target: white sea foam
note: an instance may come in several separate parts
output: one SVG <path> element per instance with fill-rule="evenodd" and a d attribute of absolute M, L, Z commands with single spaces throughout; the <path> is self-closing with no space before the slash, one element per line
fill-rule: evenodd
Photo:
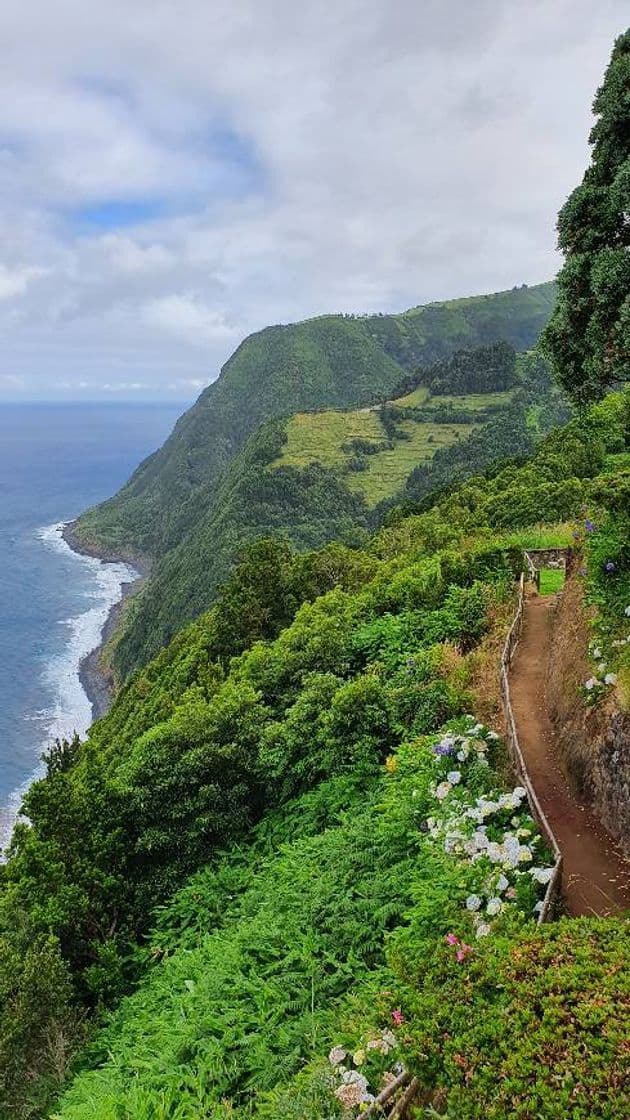
<path fill-rule="evenodd" d="M 100 643 L 104 626 L 111 609 L 122 597 L 122 586 L 138 578 L 139 573 L 127 564 L 107 562 L 74 552 L 65 541 L 62 534 L 65 523 L 61 522 L 38 530 L 37 534 L 44 546 L 64 555 L 91 576 L 92 589 L 86 595 L 95 604 L 75 617 L 59 620 L 67 632 L 67 640 L 62 651 L 50 660 L 44 671 L 44 681 L 54 698 L 52 707 L 40 710 L 24 718 L 43 723 L 43 733 L 34 745 L 34 757 L 38 758 L 42 751 L 57 738 L 70 738 L 76 733 L 83 738 L 92 721 L 92 706 L 79 677 L 80 664 Z M 12 792 L 5 806 L 0 806 L 0 849 L 6 845 L 17 817 L 22 799 L 31 782 L 42 775 L 43 767 L 40 763 L 22 785 Z"/>

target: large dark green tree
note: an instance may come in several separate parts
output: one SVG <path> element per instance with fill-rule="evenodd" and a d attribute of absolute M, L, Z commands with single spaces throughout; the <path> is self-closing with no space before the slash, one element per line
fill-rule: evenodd
<path fill-rule="evenodd" d="M 592 159 L 581 184 L 574 190 L 560 212 L 558 221 L 559 247 L 566 258 L 558 278 L 559 292 L 556 308 L 543 336 L 543 346 L 564 389 L 579 405 L 598 399 L 610 388 L 630 379 L 630 29 L 616 40 L 604 81 L 596 95 L 593 108 L 597 119 L 590 136 Z"/>

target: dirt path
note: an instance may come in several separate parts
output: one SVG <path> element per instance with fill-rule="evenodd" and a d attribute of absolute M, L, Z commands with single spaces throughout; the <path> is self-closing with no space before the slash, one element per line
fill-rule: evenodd
<path fill-rule="evenodd" d="M 630 862 L 624 859 L 610 836 L 590 811 L 572 794 L 554 751 L 553 736 L 545 701 L 545 684 L 554 597 L 532 595 L 525 603 L 522 635 L 515 654 L 510 675 L 510 691 L 519 740 L 536 794 L 556 836 L 563 858 L 563 892 L 567 912 L 572 915 L 612 915 L 630 907 Z"/>

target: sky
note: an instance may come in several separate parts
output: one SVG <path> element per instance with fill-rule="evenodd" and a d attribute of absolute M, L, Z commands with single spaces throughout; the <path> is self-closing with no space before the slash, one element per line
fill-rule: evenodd
<path fill-rule="evenodd" d="M 0 22 L 0 399 L 194 400 L 245 335 L 264 326 L 333 311 L 362 312 L 401 310 L 421 303 L 550 279 L 559 267 L 554 228 L 558 209 L 588 165 L 592 102 L 616 37 L 628 23 L 624 0 L 334 0 L 1 0 Z"/>

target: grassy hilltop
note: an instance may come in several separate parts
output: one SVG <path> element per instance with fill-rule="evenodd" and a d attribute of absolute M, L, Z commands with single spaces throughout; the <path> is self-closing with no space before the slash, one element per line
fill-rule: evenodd
<path fill-rule="evenodd" d="M 290 412 L 325 407 L 343 408 L 363 404 L 390 393 L 408 370 L 437 361 L 461 347 L 479 346 L 501 338 L 522 350 L 531 347 L 548 320 L 554 304 L 555 284 L 551 283 L 430 305 L 399 314 L 359 317 L 331 315 L 291 325 L 269 327 L 245 339 L 192 408 L 181 417 L 166 444 L 142 464 L 118 495 L 80 518 L 77 527 L 82 539 L 106 550 L 160 556 L 178 542 L 207 508 L 218 479 L 235 454 L 263 420 Z"/>

